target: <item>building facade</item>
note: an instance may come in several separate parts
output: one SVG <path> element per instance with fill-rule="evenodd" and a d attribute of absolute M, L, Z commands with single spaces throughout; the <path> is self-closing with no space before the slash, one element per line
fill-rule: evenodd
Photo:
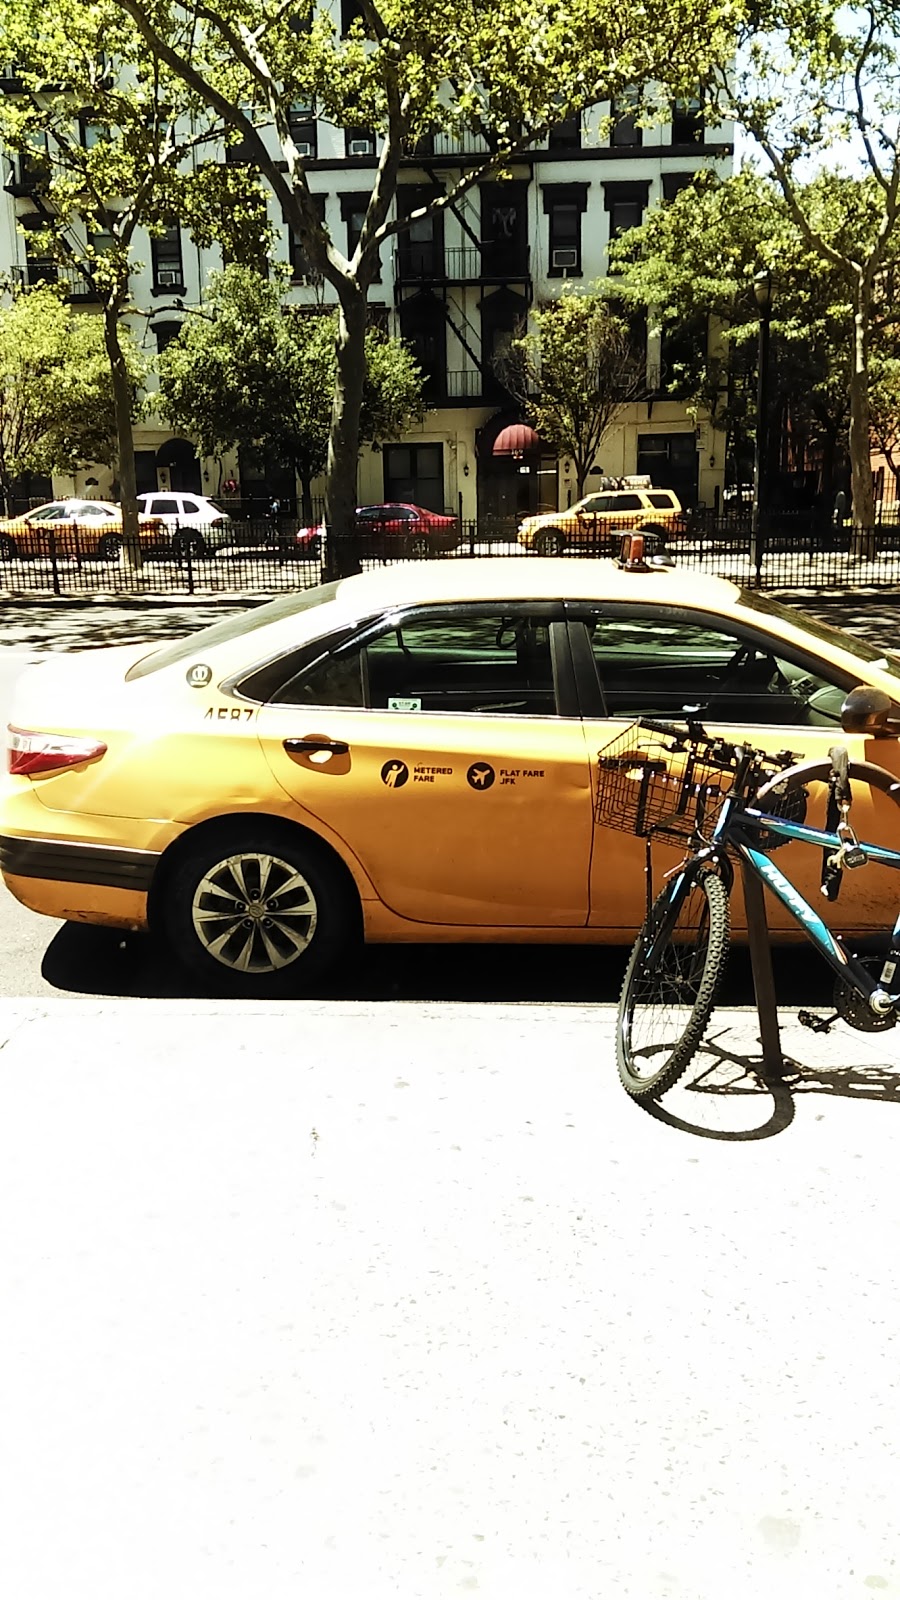
<path fill-rule="evenodd" d="M 674 104 L 666 120 L 641 128 L 631 105 L 605 106 L 556 128 L 543 145 L 517 158 L 505 177 L 477 183 L 455 207 L 415 222 L 383 247 L 380 276 L 369 292 L 373 319 L 411 344 L 424 374 L 428 409 L 422 424 L 399 443 L 363 450 L 359 472 L 359 501 L 407 500 L 485 523 L 505 524 L 528 512 L 567 506 L 576 496 L 573 464 L 530 434 L 514 455 L 496 447 L 505 426 L 522 417 L 497 377 L 495 361 L 532 308 L 553 298 L 566 283 L 588 287 L 608 274 L 610 241 L 642 220 L 647 208 L 670 199 L 704 166 L 726 176 L 731 168 L 730 127 L 708 134 L 700 101 Z M 714 503 L 724 478 L 724 438 L 707 422 L 697 423 L 669 393 L 673 354 L 650 320 L 644 331 L 648 397 L 629 405 L 605 440 L 586 489 L 599 486 L 600 475 L 648 474 L 654 483 L 675 489 L 685 505 Z M 350 254 L 359 235 L 377 161 L 376 138 L 367 129 L 338 129 L 317 119 L 312 106 L 297 105 L 291 109 L 294 139 L 307 162 L 310 186 L 335 241 Z M 187 307 L 202 305 L 209 273 L 223 264 L 218 248 L 201 249 L 175 220 L 162 237 L 135 236 L 134 329 L 138 341 L 153 355 L 176 334 Z M 247 500 L 277 494 L 283 504 L 293 502 L 296 486 L 249 460 L 198 461 L 193 446 L 151 416 L 136 432 L 138 489 L 181 488 L 216 496 L 233 479 Z M 92 311 L 87 285 L 28 248 L 34 184 L 24 159 L 7 155 L 0 220 L 0 276 L 25 285 L 62 277 L 72 302 Z M 404 160 L 396 205 L 410 214 L 450 178 L 484 161 L 484 147 L 475 135 L 466 141 L 437 132 Z M 331 288 L 315 280 L 301 246 L 271 200 L 270 217 L 277 239 L 274 255 L 290 268 L 289 300 L 312 308 L 335 300 Z M 112 494 L 115 486 L 111 469 L 96 467 L 53 484 L 54 492 Z M 240 162 L 240 146 L 231 146 L 222 159 Z"/>

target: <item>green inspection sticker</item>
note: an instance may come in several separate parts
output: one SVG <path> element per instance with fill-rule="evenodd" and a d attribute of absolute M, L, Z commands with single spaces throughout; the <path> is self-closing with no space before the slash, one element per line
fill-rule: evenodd
<path fill-rule="evenodd" d="M 412 712 L 421 710 L 421 699 L 413 697 L 389 697 L 387 703 L 387 709 L 394 711 Z"/>

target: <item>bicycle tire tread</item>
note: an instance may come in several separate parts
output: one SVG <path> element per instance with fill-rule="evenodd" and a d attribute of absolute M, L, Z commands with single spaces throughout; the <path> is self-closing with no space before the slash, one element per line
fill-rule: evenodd
<path fill-rule="evenodd" d="M 616 1051 L 619 1076 L 629 1095 L 637 1101 L 656 1099 L 675 1085 L 683 1075 L 700 1045 L 715 1006 L 727 964 L 730 948 L 730 917 L 728 892 L 720 877 L 707 871 L 697 877 L 697 882 L 702 883 L 709 907 L 710 927 L 703 973 L 689 1021 L 664 1065 L 650 1078 L 640 1078 L 631 1071 L 625 1034 L 635 981 L 640 965 L 644 940 L 643 927 L 631 952 L 619 999 L 616 1029 Z M 664 891 L 653 904 L 648 922 L 667 900 L 669 891 Z"/>

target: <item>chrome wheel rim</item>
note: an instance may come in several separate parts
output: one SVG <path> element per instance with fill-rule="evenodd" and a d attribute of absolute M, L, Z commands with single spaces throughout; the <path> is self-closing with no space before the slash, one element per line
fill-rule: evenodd
<path fill-rule="evenodd" d="M 207 954 L 229 970 L 249 974 L 266 974 L 286 968 L 305 952 L 314 936 L 317 922 L 317 902 L 307 879 L 294 865 L 268 852 L 247 851 L 227 857 L 214 865 L 201 879 L 193 896 L 192 913 L 194 929 Z"/>

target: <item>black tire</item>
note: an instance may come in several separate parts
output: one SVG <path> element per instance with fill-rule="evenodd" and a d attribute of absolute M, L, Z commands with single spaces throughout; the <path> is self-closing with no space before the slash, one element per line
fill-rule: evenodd
<path fill-rule="evenodd" d="M 113 534 L 103 534 L 97 542 L 97 554 L 100 559 L 111 562 L 119 559 L 123 546 L 123 541 L 121 536 Z"/>
<path fill-rule="evenodd" d="M 655 1099 L 678 1082 L 698 1048 L 715 1005 L 728 960 L 730 925 L 728 893 L 720 877 L 708 871 L 695 875 L 673 921 L 671 903 L 678 890 L 678 879 L 658 897 L 632 951 L 619 1000 L 616 1036 L 617 1062 L 620 1078 L 629 1094 L 637 1100 Z"/>
<path fill-rule="evenodd" d="M 173 534 L 171 546 L 173 555 L 179 558 L 185 557 L 189 554 L 193 557 L 203 557 L 206 553 L 206 542 L 201 534 L 194 532 L 178 532 Z"/>
<path fill-rule="evenodd" d="M 534 549 L 536 554 L 544 556 L 558 556 L 562 554 L 565 548 L 565 537 L 559 529 L 549 529 L 539 532 L 536 536 L 534 542 Z"/>
<path fill-rule="evenodd" d="M 160 890 L 159 920 L 179 962 L 211 992 L 239 997 L 277 997 L 300 993 L 307 984 L 330 972 L 359 936 L 360 914 L 352 882 L 325 851 L 286 825 L 249 821 L 199 837 L 195 849 L 178 863 Z"/>
<path fill-rule="evenodd" d="M 9 534 L 0 534 L 0 559 L 14 559 L 17 553 L 17 547 L 14 539 Z"/>

